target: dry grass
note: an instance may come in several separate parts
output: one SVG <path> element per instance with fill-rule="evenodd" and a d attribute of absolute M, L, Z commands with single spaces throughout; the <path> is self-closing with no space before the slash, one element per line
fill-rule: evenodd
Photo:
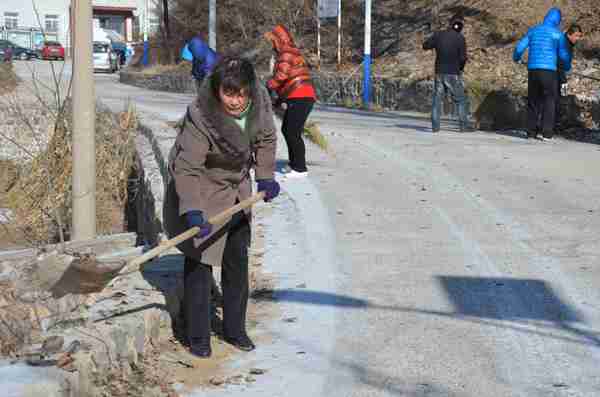
<path fill-rule="evenodd" d="M 304 127 L 303 134 L 312 142 L 318 146 L 318 147 L 327 152 L 329 149 L 329 145 L 326 137 L 322 134 L 318 125 L 316 122 L 307 122 Z"/>
<path fill-rule="evenodd" d="M 12 63 L 0 63 L 0 95 L 2 95 L 13 91 L 17 85 L 18 79 L 14 72 Z"/>
<path fill-rule="evenodd" d="M 51 133 L 47 148 L 21 167 L 20 176 L 8 193 L 7 200 L 15 215 L 15 225 L 30 244 L 35 245 L 57 241 L 61 229 L 68 238 L 70 228 L 68 224 L 59 225 L 60 220 L 71 220 L 72 192 L 71 187 L 72 167 L 72 132 L 68 122 L 56 123 Z M 131 107 L 119 117 L 106 110 L 98 109 L 96 116 L 96 156 L 97 184 L 96 188 L 97 226 L 98 233 L 111 233 L 115 222 L 115 213 L 122 214 L 127 196 L 127 187 L 129 172 L 134 164 L 136 119 L 134 111 Z M 64 120 L 71 120 L 68 114 Z"/>
<path fill-rule="evenodd" d="M 304 126 L 303 135 L 310 141 L 317 145 L 318 147 L 327 152 L 329 149 L 328 141 L 327 140 L 320 130 L 317 123 L 308 121 Z M 284 115 L 286 111 L 281 107 L 274 107 L 273 110 L 275 115 L 279 120 L 283 120 Z"/>

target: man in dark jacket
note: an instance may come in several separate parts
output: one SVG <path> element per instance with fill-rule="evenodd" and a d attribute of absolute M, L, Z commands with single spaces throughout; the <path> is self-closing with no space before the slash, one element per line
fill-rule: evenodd
<path fill-rule="evenodd" d="M 218 58 L 216 52 L 211 49 L 201 37 L 198 35 L 192 38 L 188 43 L 188 47 L 193 56 L 192 67 L 192 74 L 195 79 L 197 88 L 199 93 L 203 80 L 211 72 L 217 62 Z"/>
<path fill-rule="evenodd" d="M 455 16 L 450 20 L 450 28 L 444 31 L 437 31 L 423 43 L 423 50 L 430 50 L 435 49 L 436 53 L 434 91 L 432 105 L 432 132 L 439 132 L 442 103 L 445 94 L 450 96 L 458 109 L 459 123 L 461 132 L 468 132 L 473 130 L 469 125 L 468 120 L 464 82 L 462 75 L 467 59 L 466 41 L 461 32 L 464 25 L 463 17 Z"/>
<path fill-rule="evenodd" d="M 528 138 L 536 138 L 541 129 L 542 135 L 541 140 L 551 140 L 553 136 L 555 123 L 556 102 L 558 98 L 557 70 L 559 59 L 562 63 L 566 73 L 571 69 L 571 56 L 565 35 L 559 30 L 561 19 L 561 11 L 557 8 L 551 8 L 545 17 L 544 22 L 530 29 L 526 35 L 518 43 L 513 54 L 513 60 L 518 63 L 527 49 L 529 49 L 528 66 L 528 129 L 527 134 Z"/>
<path fill-rule="evenodd" d="M 558 69 L 558 97 L 556 105 L 556 109 L 555 124 L 557 130 L 560 123 L 560 106 L 562 95 L 562 87 L 567 84 L 567 74 L 562 63 L 559 58 Z M 583 32 L 581 27 L 576 24 L 572 24 L 565 33 L 566 38 L 569 51 L 572 57 L 573 53 L 573 49 L 577 42 L 583 38 Z"/>

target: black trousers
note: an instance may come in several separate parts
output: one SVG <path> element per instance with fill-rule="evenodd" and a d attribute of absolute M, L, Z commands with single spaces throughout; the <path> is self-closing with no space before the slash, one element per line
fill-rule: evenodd
<path fill-rule="evenodd" d="M 535 137 L 541 131 L 544 137 L 549 138 L 553 138 L 555 124 L 556 110 L 556 103 L 558 99 L 558 86 L 557 82 L 558 76 L 557 72 L 549 70 L 530 70 L 528 76 L 528 137 Z"/>
<path fill-rule="evenodd" d="M 557 78 L 557 90 L 558 88 L 556 104 L 555 119 L 555 131 L 559 129 L 559 127 L 561 124 L 561 102 L 563 97 L 562 92 L 562 87 L 566 82 L 567 81 L 560 78 Z"/>
<path fill-rule="evenodd" d="M 297 99 L 290 99 L 286 100 L 287 106 L 283 119 L 282 130 L 288 149 L 289 167 L 298 172 L 303 172 L 307 171 L 305 155 L 305 146 L 302 135 L 306 121 L 314 105 L 314 100 L 310 98 L 299 98 Z"/>
<path fill-rule="evenodd" d="M 223 332 L 226 337 L 238 337 L 246 333 L 245 324 L 249 290 L 248 269 L 248 249 L 250 245 L 251 231 L 247 217 L 242 213 L 237 213 L 229 223 L 229 230 L 222 261 L 221 272 L 221 280 L 223 296 Z M 184 323 L 188 339 L 191 343 L 199 339 L 208 339 L 210 335 L 211 313 L 211 303 L 210 299 L 212 283 L 212 266 L 204 264 L 199 259 L 186 257 L 184 265 L 184 288 L 183 311 Z"/>

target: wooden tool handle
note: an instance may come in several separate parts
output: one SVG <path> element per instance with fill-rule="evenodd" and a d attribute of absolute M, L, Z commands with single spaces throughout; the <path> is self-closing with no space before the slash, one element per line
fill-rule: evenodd
<path fill-rule="evenodd" d="M 128 274 L 137 271 L 140 265 L 152 259 L 171 248 L 197 235 L 200 230 L 200 227 L 193 227 L 171 239 L 164 241 L 158 246 L 131 261 L 126 267 L 126 269 L 135 269 L 122 272 L 120 275 Z M 260 192 L 244 200 L 209 219 L 208 222 L 214 225 L 222 224 L 238 212 L 251 206 L 264 198 L 265 194 L 264 192 Z"/>

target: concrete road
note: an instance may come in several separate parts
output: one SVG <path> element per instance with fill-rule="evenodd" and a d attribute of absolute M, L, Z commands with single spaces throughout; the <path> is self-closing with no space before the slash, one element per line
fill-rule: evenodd
<path fill-rule="evenodd" d="M 600 378 L 597 373 L 600 356 L 600 303 L 597 234 L 600 227 L 597 197 L 600 191 L 598 146 L 564 141 L 548 144 L 494 134 L 428 133 L 428 121 L 418 116 L 360 114 L 337 109 L 326 109 L 315 115 L 325 129 L 335 133 L 330 139 L 338 154 L 329 171 L 312 173 L 335 220 L 339 258 L 340 297 L 365 302 L 353 308 L 340 307 L 335 328 L 338 332 L 333 355 L 334 369 L 325 389 L 326 394 L 344 396 L 388 395 L 431 396 L 600 396 Z"/>
<path fill-rule="evenodd" d="M 189 393 L 193 396 L 446 396 L 499 397 L 566 396 L 591 397 L 600 396 L 600 271 L 598 267 L 600 214 L 599 146 L 559 140 L 551 144 L 526 140 L 519 136 L 486 133 L 460 134 L 448 124 L 439 134 L 430 134 L 428 116 L 405 113 L 368 113 L 321 106 L 310 118 L 319 122 L 333 149 L 328 156 L 309 145 L 310 177 L 302 180 L 282 181 L 284 193 L 275 203 L 267 225 L 265 268 L 276 279 L 274 299 L 279 303 L 281 317 L 262 327 L 262 334 L 254 337 L 270 336 L 270 342 L 228 364 L 230 373 L 243 373 L 255 366 L 268 372 L 255 376 L 255 381 Z M 165 120 L 176 120 L 190 97 L 149 92 L 119 85 L 112 76 L 97 76 L 97 93 L 102 100 L 119 101 L 130 96 L 141 110 L 152 111 Z M 286 159 L 284 141 L 279 146 L 280 159 Z"/>

